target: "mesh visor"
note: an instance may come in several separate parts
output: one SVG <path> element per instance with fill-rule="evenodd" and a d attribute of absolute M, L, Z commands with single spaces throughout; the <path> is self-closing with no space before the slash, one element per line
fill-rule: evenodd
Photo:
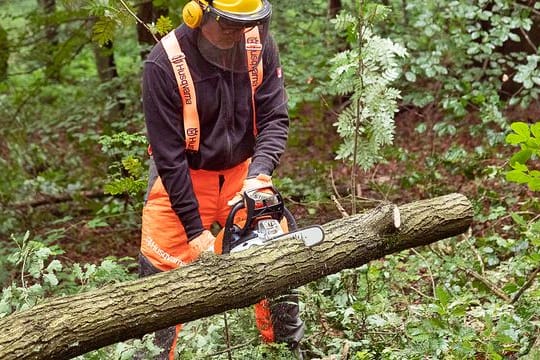
<path fill-rule="evenodd" d="M 259 58 L 262 52 L 268 32 L 269 17 L 264 21 L 250 22 L 236 22 L 229 19 L 217 16 L 213 13 L 205 13 L 198 37 L 198 47 L 200 52 L 207 61 L 222 69 L 235 72 L 248 72 L 248 60 L 246 52 L 246 45 L 249 49 L 258 48 L 262 51 L 254 52 L 250 52 L 249 64 L 258 63 L 260 58 L 254 60 L 254 54 L 258 54 Z M 259 46 L 251 35 L 246 35 L 254 33 L 250 30 L 258 29 L 259 41 Z"/>

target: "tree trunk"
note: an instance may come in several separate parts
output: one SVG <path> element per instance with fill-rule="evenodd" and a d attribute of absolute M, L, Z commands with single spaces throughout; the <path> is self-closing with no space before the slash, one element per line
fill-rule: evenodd
<path fill-rule="evenodd" d="M 271 297 L 344 269 L 358 267 L 370 261 L 408 248 L 421 246 L 462 233 L 470 227 L 473 213 L 471 204 L 465 196 L 458 194 L 450 195 L 398 206 L 385 204 L 365 213 L 333 221 L 324 225 L 326 239 L 320 244 L 307 249 L 300 240 L 285 240 L 225 256 L 205 255 L 193 264 L 146 278 L 108 286 L 95 291 L 50 300 L 23 312 L 16 313 L 0 320 L 0 358 L 5 360 L 14 359 L 65 359 L 114 343 L 143 335 L 162 328 L 254 304 L 264 297 Z"/>
<path fill-rule="evenodd" d="M 10 55 L 9 46 L 8 35 L 5 29 L 0 25 L 0 82 L 7 80 L 9 53 Z"/>
<path fill-rule="evenodd" d="M 139 4 L 137 13 L 137 17 L 141 20 L 146 24 L 156 22 L 160 16 L 168 16 L 168 8 L 164 7 L 156 7 L 152 1 L 145 1 Z M 140 54 L 143 61 L 151 49 L 155 42 L 154 38 L 150 32 L 141 23 L 137 22 L 137 30 L 138 40 L 139 44 L 143 47 Z"/>
<path fill-rule="evenodd" d="M 106 82 L 118 77 L 118 73 L 115 61 L 114 52 L 113 41 L 109 41 L 101 47 L 97 45 L 93 45 L 94 54 L 98 75 L 102 83 Z"/>
<path fill-rule="evenodd" d="M 338 13 L 342 8 L 341 0 L 329 0 L 328 3 L 328 15 L 330 19 L 335 18 Z"/>
<path fill-rule="evenodd" d="M 54 20 L 52 19 L 56 11 L 56 0 L 38 0 L 39 5 L 40 5 L 44 12 L 46 17 L 47 17 L 45 31 L 46 38 L 48 43 L 55 46 L 58 45 L 58 26 Z"/>

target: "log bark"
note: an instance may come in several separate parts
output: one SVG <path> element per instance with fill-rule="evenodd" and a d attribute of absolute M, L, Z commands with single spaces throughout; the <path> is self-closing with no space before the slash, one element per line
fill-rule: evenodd
<path fill-rule="evenodd" d="M 225 256 L 205 255 L 195 263 L 172 271 L 133 281 L 108 286 L 95 291 L 49 300 L 29 310 L 11 315 L 0 320 L 0 359 L 67 359 L 110 344 L 141 336 L 161 328 L 205 317 L 232 309 L 245 307 L 255 303 L 264 297 L 271 297 L 344 269 L 358 267 L 370 261 L 408 248 L 421 246 L 465 232 L 471 224 L 473 213 L 471 204 L 465 196 L 458 193 L 416 202 L 397 207 L 392 204 L 385 204 L 365 213 L 333 221 L 323 225 L 326 235 L 325 242 L 307 249 L 300 240 L 290 240 L 274 243 Z M 401 225 L 396 229 L 396 209 L 399 211 Z"/>

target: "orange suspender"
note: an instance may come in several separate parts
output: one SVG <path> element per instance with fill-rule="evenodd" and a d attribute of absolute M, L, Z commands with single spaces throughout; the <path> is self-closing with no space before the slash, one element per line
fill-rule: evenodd
<path fill-rule="evenodd" d="M 200 126 L 196 103 L 196 95 L 194 85 L 185 56 L 181 49 L 174 30 L 164 36 L 161 41 L 173 68 L 183 106 L 183 114 L 186 144 L 186 149 L 195 152 L 199 150 L 200 138 Z M 245 33 L 245 41 L 248 72 L 252 91 L 251 92 L 253 115 L 253 131 L 255 136 L 257 135 L 255 97 L 256 90 L 262 82 L 263 76 L 263 67 L 261 58 L 262 46 L 260 39 L 258 28 L 256 26 Z"/>
<path fill-rule="evenodd" d="M 255 92 L 262 82 L 263 78 L 263 68 L 261 56 L 262 49 L 262 45 L 260 41 L 259 31 L 257 25 L 245 33 L 245 40 L 247 64 L 251 87 L 252 91 L 251 92 L 253 116 L 253 132 L 256 137 L 258 132 L 256 124 Z"/>
<path fill-rule="evenodd" d="M 193 81 L 184 55 L 177 40 L 173 31 L 166 35 L 161 41 L 171 63 L 181 97 L 183 106 L 184 129 L 186 142 L 186 150 L 198 151 L 200 140 L 200 131 L 199 118 L 196 103 L 196 95 Z"/>

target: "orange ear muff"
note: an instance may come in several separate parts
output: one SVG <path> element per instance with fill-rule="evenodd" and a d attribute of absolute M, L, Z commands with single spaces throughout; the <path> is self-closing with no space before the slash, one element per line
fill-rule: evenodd
<path fill-rule="evenodd" d="M 201 24 L 203 17 L 203 10 L 199 3 L 193 0 L 188 3 L 183 7 L 182 14 L 183 20 L 186 25 L 191 28 L 197 28 Z"/>

